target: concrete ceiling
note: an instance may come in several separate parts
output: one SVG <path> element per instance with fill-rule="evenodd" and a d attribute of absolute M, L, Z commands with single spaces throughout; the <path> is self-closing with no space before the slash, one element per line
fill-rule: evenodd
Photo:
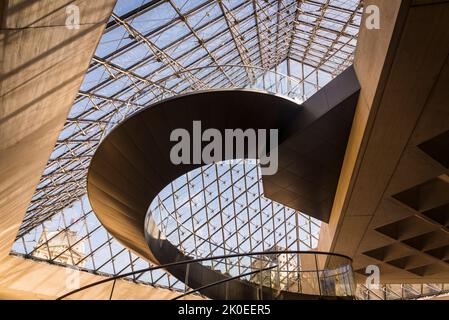
<path fill-rule="evenodd" d="M 378 32 L 361 28 L 355 64 L 355 68 L 362 88 L 350 139 L 330 222 L 324 229 L 320 237 L 320 249 L 328 249 L 354 257 L 354 268 L 363 275 L 367 265 L 379 265 L 382 282 L 438 282 L 449 281 L 449 178 L 448 174 L 449 118 L 449 61 L 449 2 L 405 1 L 380 1 L 381 28 Z"/>

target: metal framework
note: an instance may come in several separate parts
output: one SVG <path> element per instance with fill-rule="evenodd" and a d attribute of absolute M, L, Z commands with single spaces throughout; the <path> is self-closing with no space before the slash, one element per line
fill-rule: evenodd
<path fill-rule="evenodd" d="M 81 242 L 86 246 L 82 269 L 113 275 L 148 267 L 147 263 L 122 246 L 110 236 L 95 217 L 86 198 L 86 175 L 90 160 L 100 141 L 112 128 L 134 112 L 154 102 L 183 92 L 212 88 L 236 88 L 253 87 L 287 95 L 302 101 L 318 90 L 352 63 L 361 16 L 362 5 L 360 0 L 153 0 L 130 1 L 119 0 L 109 21 L 75 101 L 41 178 L 18 233 L 13 252 L 32 257 L 36 251 L 37 241 L 44 228 L 61 232 L 74 229 L 79 234 L 76 243 L 66 243 L 66 251 Z M 181 208 L 178 196 L 179 181 L 185 181 L 187 210 L 185 214 L 191 236 L 182 237 L 183 228 L 174 229 L 180 246 L 184 246 L 189 253 L 197 255 L 217 252 L 213 242 L 222 241 L 226 250 L 263 250 L 276 245 L 297 250 L 311 249 L 315 246 L 320 225 L 308 216 L 277 204 L 263 197 L 257 165 L 239 164 L 234 165 L 214 165 L 200 169 L 195 177 L 190 174 L 173 184 L 160 195 L 159 204 L 166 206 L 169 200 L 177 210 L 166 210 L 172 213 Z M 135 281 L 181 289 L 185 289 L 184 285 L 163 271 L 155 270 L 131 278 Z M 220 208 L 224 219 L 204 224 L 213 219 L 211 211 Z M 191 230 L 205 233 L 202 241 Z M 58 257 L 50 253 L 50 260 L 58 264 Z M 197 217 L 204 223 L 197 227 L 194 222 Z M 201 197 L 201 211 L 195 211 L 199 202 Z M 71 265 L 80 265 L 80 261 L 73 259 Z M 50 238 L 40 246 L 49 246 Z M 211 203 L 211 192 L 216 198 Z"/>

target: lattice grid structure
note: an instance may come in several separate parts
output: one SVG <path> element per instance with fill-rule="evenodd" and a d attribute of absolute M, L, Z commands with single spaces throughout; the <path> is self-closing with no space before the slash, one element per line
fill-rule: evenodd
<path fill-rule="evenodd" d="M 116 125 L 135 112 L 157 101 L 185 92 L 215 88 L 256 88 L 283 94 L 302 101 L 318 90 L 352 63 L 361 18 L 362 4 L 359 0 L 154 0 L 119 0 L 109 20 L 73 106 L 44 171 L 18 233 L 12 252 L 32 257 L 44 227 L 52 231 L 76 230 L 78 235 L 76 243 L 66 243 L 67 250 L 83 241 L 86 252 L 82 262 L 85 270 L 112 275 L 147 267 L 148 263 L 125 248 L 109 235 L 96 218 L 86 198 L 86 176 L 91 158 L 102 138 Z M 300 231 L 293 240 L 294 245 L 312 249 L 320 228 L 310 217 L 281 206 L 284 211 L 297 218 L 294 224 L 289 217 L 280 223 L 286 231 L 288 223 L 293 224 L 293 229 Z M 163 271 L 134 276 L 135 281 L 181 289 L 185 286 Z M 245 180 L 255 176 L 249 172 L 257 172 L 257 165 L 251 171 L 243 165 Z M 278 241 L 263 237 L 261 246 L 276 245 Z M 284 231 L 282 247 L 293 245 L 286 240 L 291 234 Z M 235 193 L 229 200 L 233 207 L 240 205 Z M 259 233 L 247 230 L 249 239 L 259 237 Z M 254 195 L 259 199 L 264 197 L 260 187 Z M 277 205 L 271 205 L 270 215 L 275 216 Z M 58 255 L 47 260 L 58 263 Z M 263 210 L 259 206 L 255 212 L 261 216 Z M 241 194 L 252 197 L 249 189 Z M 196 201 L 188 196 L 188 202 L 192 204 Z M 237 221 L 235 210 L 231 220 Z M 70 265 L 80 264 L 74 259 Z M 304 224 L 298 223 L 300 216 Z"/>
<path fill-rule="evenodd" d="M 321 222 L 306 215 L 264 197 L 262 179 L 260 168 L 255 160 L 234 160 L 210 164 L 194 170 L 178 178 L 163 189 L 150 205 L 150 213 L 164 236 L 188 256 L 202 258 L 240 253 L 270 251 L 274 249 L 281 250 L 307 250 L 317 247 Z M 208 266 L 227 274 L 236 275 L 251 271 L 257 257 L 246 257 L 230 258 L 218 261 L 208 261 Z M 299 265 L 298 255 L 290 255 L 289 260 L 295 259 L 295 261 L 285 261 L 279 268 L 291 271 L 288 266 Z"/>

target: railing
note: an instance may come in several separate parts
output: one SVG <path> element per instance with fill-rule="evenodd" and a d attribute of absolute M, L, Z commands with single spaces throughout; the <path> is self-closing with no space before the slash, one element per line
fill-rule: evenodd
<path fill-rule="evenodd" d="M 441 283 L 408 284 L 379 284 L 376 286 L 371 287 L 361 283 L 357 285 L 356 294 L 356 300 L 403 300 L 426 299 L 443 295 L 449 294 L 449 284 Z"/>
<path fill-rule="evenodd" d="M 238 281 L 240 286 L 243 282 L 250 290 L 258 290 L 257 299 L 275 299 L 279 297 L 294 299 L 299 297 L 303 298 L 329 298 L 333 297 L 352 298 L 355 294 L 355 288 L 352 267 L 352 260 L 348 257 L 338 254 L 313 251 L 293 251 L 284 250 L 276 251 L 233 254 L 179 261 L 134 271 L 92 283 L 67 293 L 57 299 L 60 300 L 98 285 L 114 281 L 110 296 L 112 298 L 116 280 L 149 271 L 161 269 L 168 269 L 178 266 L 188 265 L 185 269 L 185 285 L 192 288 L 173 299 L 179 299 L 197 292 L 202 293 L 206 289 L 214 286 L 223 291 L 224 300 L 228 298 L 228 292 L 233 282 Z M 241 271 L 236 275 L 226 275 L 214 281 L 197 285 L 188 284 L 189 274 L 189 266 L 198 263 L 216 261 L 215 265 L 220 264 L 224 260 L 239 257 L 253 257 L 257 263 Z M 287 270 L 285 261 L 289 261 L 288 256 L 294 257 L 301 265 L 296 267 L 296 270 Z M 238 269 L 235 264 L 233 268 Z M 290 264 L 290 269 L 294 266 Z"/>

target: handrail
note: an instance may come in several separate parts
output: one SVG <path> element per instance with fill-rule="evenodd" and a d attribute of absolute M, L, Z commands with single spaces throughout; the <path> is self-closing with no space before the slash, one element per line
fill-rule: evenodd
<path fill-rule="evenodd" d="M 198 262 L 223 259 L 236 257 L 247 256 L 267 255 L 276 254 L 309 254 L 320 255 L 341 257 L 342 258 L 347 259 L 352 262 L 351 258 L 342 254 L 336 253 L 332 253 L 317 251 L 287 250 L 278 250 L 274 251 L 265 251 L 249 253 L 241 253 L 226 255 L 222 255 L 210 257 L 193 259 L 188 259 L 169 263 L 157 266 L 154 266 L 118 275 L 92 283 L 71 291 L 57 298 L 56 300 L 61 300 L 69 296 L 92 287 L 105 283 L 130 276 L 135 274 L 176 266 Z"/>
<path fill-rule="evenodd" d="M 202 286 L 184 293 L 176 297 L 171 299 L 172 300 L 177 300 L 183 297 L 199 291 L 216 285 L 234 280 L 246 276 L 254 274 L 273 269 L 277 267 L 277 265 L 276 265 L 274 266 L 273 266 L 257 270 L 245 273 L 235 276 L 221 280 Z"/>

